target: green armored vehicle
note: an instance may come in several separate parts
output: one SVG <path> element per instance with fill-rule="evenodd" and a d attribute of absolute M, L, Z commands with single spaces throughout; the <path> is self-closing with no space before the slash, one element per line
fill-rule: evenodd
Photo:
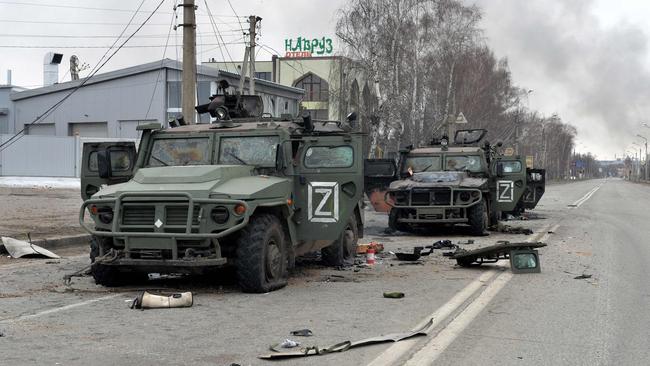
<path fill-rule="evenodd" d="M 362 134 L 350 131 L 349 124 L 326 121 L 313 121 L 307 114 L 300 119 L 255 116 L 245 110 L 260 110 L 261 98 L 253 96 L 216 95 L 210 104 L 197 107 L 198 112 L 207 112 L 218 119 L 217 123 L 186 125 L 163 129 L 157 124 L 138 126 L 142 133 L 138 153 L 133 143 L 119 142 L 90 143 L 84 144 L 81 193 L 84 199 L 80 212 L 80 223 L 92 236 L 91 251 L 92 273 L 97 283 L 112 286 L 152 273 L 213 273 L 216 267 L 235 266 L 240 287 L 247 292 L 268 292 L 285 286 L 296 256 L 320 250 L 325 264 L 337 266 L 351 261 L 356 253 L 357 240 L 363 233 L 363 212 L 360 205 L 363 193 Z M 93 225 L 84 221 L 87 212 Z"/>
<path fill-rule="evenodd" d="M 405 231 L 441 224 L 447 225 L 468 224 L 473 235 L 483 235 L 488 227 L 497 223 L 503 213 L 518 213 L 526 209 L 534 208 L 544 192 L 544 169 L 527 169 L 523 158 L 504 156 L 498 152 L 501 145 L 493 146 L 487 142 L 480 144 L 487 131 L 483 130 L 458 130 L 452 144 L 446 137 L 432 141 L 431 145 L 414 149 L 410 147 L 401 151 L 398 166 L 390 159 L 366 160 L 366 190 L 371 202 L 377 211 L 389 212 L 389 227 L 394 230 Z"/>

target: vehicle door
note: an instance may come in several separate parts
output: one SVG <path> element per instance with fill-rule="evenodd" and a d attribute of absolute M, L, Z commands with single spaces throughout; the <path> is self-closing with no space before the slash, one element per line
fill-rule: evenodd
<path fill-rule="evenodd" d="M 294 203 L 297 210 L 293 217 L 297 224 L 298 237 L 305 240 L 334 240 L 338 238 L 343 230 L 349 217 L 354 213 L 354 209 L 362 197 L 363 193 L 363 162 L 361 150 L 361 139 L 356 137 L 352 138 L 348 136 L 319 136 L 312 139 L 303 140 L 299 149 L 294 192 L 295 196 Z"/>
<path fill-rule="evenodd" d="M 389 212 L 391 207 L 384 200 L 385 194 L 391 182 L 397 179 L 397 169 L 395 161 L 392 159 L 364 159 L 364 191 L 376 212 Z"/>
<path fill-rule="evenodd" d="M 522 159 L 511 157 L 497 157 L 495 163 L 493 173 L 495 176 L 495 204 L 497 211 L 506 212 L 514 211 L 526 188 L 526 176 L 525 165 Z"/>
<path fill-rule="evenodd" d="M 521 199 L 522 201 L 522 207 L 526 209 L 531 209 L 535 208 L 537 204 L 543 195 L 545 191 L 545 169 L 536 169 L 526 168 L 526 188 L 524 193 Z"/>
<path fill-rule="evenodd" d="M 102 185 L 110 185 L 125 182 L 131 179 L 136 161 L 136 150 L 134 142 L 90 142 L 83 144 L 81 174 L 81 195 L 83 200 L 86 200 L 100 189 Z"/>

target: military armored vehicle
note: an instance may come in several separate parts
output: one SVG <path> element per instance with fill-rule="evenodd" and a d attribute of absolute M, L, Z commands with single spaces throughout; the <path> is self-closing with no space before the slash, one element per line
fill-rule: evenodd
<path fill-rule="evenodd" d="M 217 123 L 184 125 L 164 129 L 156 123 L 138 126 L 142 134 L 137 154 L 134 143 L 120 142 L 86 143 L 83 148 L 81 190 L 84 201 L 80 211 L 80 223 L 92 236 L 90 253 L 92 274 L 99 285 L 114 286 L 150 273 L 216 273 L 212 269 L 225 266 L 234 266 L 239 284 L 245 292 L 267 292 L 286 286 L 289 268 L 293 266 L 296 256 L 320 250 L 324 263 L 335 266 L 350 262 L 356 253 L 357 240 L 363 233 L 363 211 L 360 205 L 363 193 L 362 134 L 350 131 L 349 123 L 312 120 L 310 116 L 274 118 L 260 115 L 262 100 L 256 96 L 216 95 L 209 104 L 196 107 L 198 112 L 209 112 Z M 87 212 L 93 223 L 84 221 Z"/>
<path fill-rule="evenodd" d="M 502 214 L 515 213 L 535 207 L 544 192 L 544 169 L 526 169 L 525 161 L 520 157 L 503 156 L 500 152 L 501 144 L 492 145 L 488 142 L 482 142 L 487 130 L 458 130 L 452 142 L 446 137 L 433 140 L 430 145 L 418 148 L 408 147 L 400 151 L 399 164 L 391 159 L 370 159 L 365 162 L 365 189 L 371 202 L 377 211 L 389 212 L 389 227 L 394 230 L 407 231 L 439 225 L 468 224 L 473 235 L 483 235 L 488 227 L 497 223 Z"/>

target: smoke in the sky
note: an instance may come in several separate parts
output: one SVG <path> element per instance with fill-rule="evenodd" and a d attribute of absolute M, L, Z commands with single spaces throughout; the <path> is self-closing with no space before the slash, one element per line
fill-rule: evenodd
<path fill-rule="evenodd" d="M 595 152 L 600 159 L 612 159 L 615 153 L 619 158 L 638 133 L 650 136 L 650 130 L 641 128 L 640 122 L 650 119 L 648 104 L 650 100 L 650 73 L 647 68 L 648 48 L 647 36 L 638 25 L 622 21 L 606 28 L 594 13 L 596 2 L 589 0 L 555 1 L 541 0 L 490 0 L 477 3 L 484 9 L 484 25 L 488 42 L 501 57 L 508 57 L 515 82 L 526 88 L 534 89 L 530 96 L 530 107 L 549 115 L 556 112 L 565 120 L 578 128 L 578 139 L 587 145 L 581 150 Z"/>

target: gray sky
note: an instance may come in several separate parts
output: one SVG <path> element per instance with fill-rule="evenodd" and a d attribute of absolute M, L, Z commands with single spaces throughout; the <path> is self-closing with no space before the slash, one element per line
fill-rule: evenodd
<path fill-rule="evenodd" d="M 640 126 L 641 121 L 650 122 L 646 100 L 650 100 L 650 79 L 647 37 L 650 30 L 650 2 L 639 0 L 615 1 L 601 0 L 479 0 L 477 4 L 485 11 L 483 24 L 488 43 L 499 57 L 507 57 L 516 85 L 533 90 L 528 101 L 530 107 L 548 115 L 555 113 L 578 128 L 578 151 L 596 153 L 600 159 L 610 159 L 623 153 L 638 132 L 650 136 L 650 130 Z M 4 81 L 5 69 L 13 69 L 13 84 L 35 87 L 42 83 L 42 58 L 47 51 L 55 51 L 65 54 L 60 70 L 61 81 L 68 80 L 68 59 L 73 54 L 93 67 L 109 45 L 131 17 L 131 12 L 117 10 L 136 8 L 140 1 L 95 1 L 51 0 L 37 1 L 54 7 L 24 5 L 37 0 L 0 0 L 0 46 L 41 46 L 45 48 L 0 48 L 0 83 Z M 283 52 L 284 39 L 301 36 L 334 38 L 336 11 L 346 0 L 230 0 L 240 18 L 236 18 L 226 0 L 208 0 L 208 5 L 226 42 L 230 55 L 219 52 L 215 35 L 209 22 L 204 0 L 196 0 L 198 7 L 198 42 L 199 61 L 206 61 L 209 57 L 241 60 L 243 51 L 239 19 L 243 27 L 247 27 L 244 16 L 255 14 L 263 18 L 260 43 Z M 166 0 L 160 11 L 138 35 L 128 45 L 164 45 L 172 18 L 173 0 Z M 123 49 L 113 58 L 103 71 L 160 59 L 163 54 L 163 47 Z M 175 38 L 173 30 L 165 56 L 174 59 L 183 52 L 175 43 L 181 41 L 181 28 Z M 159 0 L 146 0 L 142 11 L 133 22 L 139 24 L 157 4 Z M 260 49 L 257 59 L 271 59 L 266 49 Z M 65 46 L 89 46 L 101 48 L 61 48 Z M 81 9 L 76 7 L 105 8 L 101 10 Z"/>

